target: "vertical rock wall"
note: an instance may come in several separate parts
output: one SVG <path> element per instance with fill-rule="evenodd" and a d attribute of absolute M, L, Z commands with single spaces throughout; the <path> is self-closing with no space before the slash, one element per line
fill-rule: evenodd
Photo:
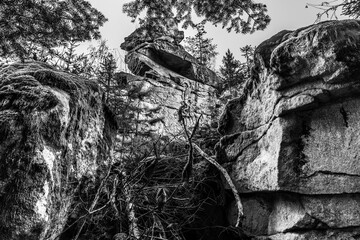
<path fill-rule="evenodd" d="M 73 198 L 76 194 L 82 178 L 95 178 L 100 167 L 109 164 L 108 154 L 112 136 L 111 132 L 116 126 L 102 102 L 102 93 L 97 83 L 58 71 L 42 63 L 33 62 L 0 66 L 0 239 L 14 240 L 18 239 L 37 240 L 44 239 L 48 240 L 57 239 L 64 227 Z"/>
<path fill-rule="evenodd" d="M 229 102 L 221 118 L 219 130 L 223 136 L 217 150 L 217 157 L 229 170 L 244 200 L 245 216 L 243 228 L 257 239 L 289 240 L 298 239 L 359 239 L 360 229 L 360 110 L 360 21 L 346 20 L 324 22 L 294 31 L 283 31 L 261 44 L 256 51 L 256 65 L 254 69 L 254 80 L 247 82 L 245 95 Z M 231 222 L 233 210 L 229 208 L 229 218 Z"/>

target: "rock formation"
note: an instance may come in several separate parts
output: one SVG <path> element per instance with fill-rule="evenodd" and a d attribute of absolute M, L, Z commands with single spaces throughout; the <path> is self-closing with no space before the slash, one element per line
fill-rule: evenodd
<path fill-rule="evenodd" d="M 125 50 L 129 51 L 126 57 L 126 62 L 130 70 L 136 77 L 128 75 L 130 85 L 142 86 L 139 91 L 149 93 L 136 103 L 142 110 L 140 117 L 143 122 L 152 123 L 150 124 L 142 124 L 141 128 L 143 132 L 149 131 L 154 132 L 160 135 L 175 135 L 181 131 L 181 126 L 178 121 L 178 111 L 183 104 L 193 113 L 199 114 L 203 115 L 202 122 L 207 124 L 216 119 L 214 111 L 217 106 L 216 93 L 215 85 L 218 81 L 216 74 L 204 66 L 200 65 L 195 58 L 185 51 L 183 47 L 179 44 L 184 36 L 183 32 L 174 27 L 166 32 L 155 34 L 145 28 L 138 29 L 124 40 L 126 41 L 120 46 Z"/>
<path fill-rule="evenodd" d="M 289 240 L 306 239 L 358 239 L 360 232 L 360 137 L 359 112 L 360 97 L 360 21 L 352 20 L 329 21 L 310 26 L 294 31 L 283 31 L 262 43 L 255 52 L 254 78 L 247 83 L 245 95 L 228 103 L 220 121 L 219 130 L 223 135 L 217 149 L 217 159 L 228 168 L 243 198 L 245 217 L 242 227 L 257 239 Z M 232 209 L 229 208 L 229 219 L 232 219 Z"/>
<path fill-rule="evenodd" d="M 116 126 L 109 111 L 105 108 L 102 100 L 102 92 L 96 83 L 68 74 L 56 70 L 42 63 L 21 63 L 1 66 L 0 71 L 0 209 L 0 239 L 14 240 L 19 239 L 51 240 L 57 238 L 63 229 L 73 198 L 77 194 L 78 186 L 83 178 L 95 178 L 99 168 L 109 163 L 108 155 L 112 137 L 111 132 Z"/>
<path fill-rule="evenodd" d="M 195 118 L 202 114 L 200 128 L 197 132 L 197 137 L 201 135 L 203 140 L 202 144 L 210 146 L 218 139 L 207 130 L 215 130 L 211 123 L 217 123 L 217 112 L 219 107 L 215 85 L 219 82 L 214 72 L 203 66 L 179 44 L 183 37 L 183 33 L 175 29 L 157 34 L 145 28 L 140 28 L 130 35 L 120 47 L 128 51 L 126 62 L 132 74 L 122 73 L 118 75 L 121 83 L 125 77 L 129 90 L 133 87 L 139 91 L 141 97 L 130 105 L 140 110 L 137 117 L 140 123 L 137 129 L 139 133 L 154 133 L 150 144 L 145 137 L 141 136 L 141 146 L 150 145 L 153 152 L 153 142 L 169 146 L 163 153 L 169 155 L 163 159 L 172 159 L 171 166 L 167 165 L 168 170 L 164 171 L 160 161 L 152 166 L 152 180 L 147 183 L 146 188 L 151 189 L 150 184 L 157 184 L 154 189 L 161 189 L 164 184 L 161 179 L 156 177 L 156 169 L 161 170 L 161 176 L 166 176 L 166 182 L 173 183 L 177 187 L 173 188 L 170 183 L 167 187 L 168 195 L 172 197 L 175 201 L 169 200 L 167 213 L 162 214 L 165 221 L 155 222 L 153 226 L 164 226 L 168 239 L 194 239 L 205 238 L 210 240 L 215 239 L 229 239 L 233 234 L 229 232 L 224 232 L 220 226 L 226 226 L 227 222 L 222 206 L 218 205 L 217 200 L 210 200 L 209 192 L 218 191 L 211 181 L 216 178 L 211 175 L 212 171 L 208 165 L 197 158 L 194 165 L 187 165 L 187 159 L 188 150 L 184 142 L 185 135 L 179 119 L 179 111 L 182 109 L 189 129 L 195 125 Z M 156 212 L 148 221 L 136 222 L 145 230 L 147 223 L 157 219 Z M 175 226 L 182 226 L 176 230 L 166 227 L 170 221 L 176 221 Z M 187 181 L 189 169 L 193 172 L 191 180 Z M 139 212 L 133 215 L 144 215 L 140 207 Z M 192 214 L 196 215 L 193 221 L 188 219 Z M 164 138 L 164 142 L 158 141 L 160 135 Z M 188 190 L 195 192 L 185 196 Z M 183 199 L 180 204 L 174 199 Z M 196 179 L 200 180 L 198 189 Z M 122 142 L 122 149 L 127 149 Z M 133 159 L 135 154 L 128 154 Z M 196 202 L 196 206 L 193 206 L 192 202 Z M 151 196 L 147 190 L 147 196 Z M 166 235 L 160 235 L 163 239 Z M 178 197 L 178 193 L 183 194 Z"/>

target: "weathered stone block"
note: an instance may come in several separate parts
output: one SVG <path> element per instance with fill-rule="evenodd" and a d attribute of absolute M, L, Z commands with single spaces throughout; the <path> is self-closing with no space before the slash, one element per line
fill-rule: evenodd
<path fill-rule="evenodd" d="M 324 106 L 316 109 L 296 113 L 275 119 L 260 133 L 257 140 L 253 135 L 241 132 L 242 140 L 240 145 L 235 141 L 227 146 L 227 153 L 236 156 L 239 152 L 239 148 L 243 147 L 244 142 L 253 143 L 249 140 L 255 140 L 258 153 L 248 146 L 237 158 L 237 164 L 234 164 L 232 172 L 235 179 L 238 179 L 238 186 L 243 192 L 256 191 L 283 190 L 309 194 L 352 193 L 360 191 L 360 170 L 358 165 L 359 159 L 358 152 L 360 148 L 360 127 L 357 120 L 360 116 L 359 106 L 360 100 L 355 99 Z M 253 158 L 249 158 L 250 153 L 257 154 Z"/>
<path fill-rule="evenodd" d="M 360 170 L 359 164 L 360 136 L 360 86 L 359 82 L 360 64 L 359 52 L 360 40 L 360 21 L 356 20 L 323 22 L 294 31 L 283 31 L 261 44 L 255 52 L 254 78 L 245 85 L 244 95 L 229 102 L 220 120 L 219 131 L 223 136 L 217 147 L 217 160 L 226 165 L 239 191 L 253 197 L 249 201 L 255 201 L 261 195 L 265 195 L 265 199 L 271 199 L 267 204 L 270 214 L 265 214 L 261 227 L 249 224 L 248 231 L 258 236 L 263 232 L 263 237 L 257 239 L 359 239 L 360 214 L 359 216 Z M 256 214 L 258 210 L 250 210 L 249 216 Z M 267 232 L 263 231 L 266 224 Z"/>
<path fill-rule="evenodd" d="M 344 21 L 342 22 L 328 22 L 301 29 L 292 33 L 286 32 L 284 36 L 270 44 L 273 50 L 271 54 L 262 49 L 267 44 L 262 44 L 257 51 L 258 62 L 257 68 L 262 70 L 257 74 L 258 79 L 249 85 L 248 93 L 238 99 L 233 100 L 227 107 L 220 123 L 220 131 L 226 135 L 221 141 L 218 150 L 219 162 L 234 162 L 232 169 L 232 174 L 242 192 L 283 190 L 309 194 L 352 193 L 360 191 L 360 183 L 357 152 L 360 146 L 358 142 L 359 128 L 357 120 L 360 115 L 358 110 L 360 89 L 355 77 L 351 79 L 343 76 L 351 76 L 357 69 L 354 62 L 349 63 L 342 58 L 334 55 L 351 48 L 356 52 L 356 42 L 360 41 L 359 34 L 353 29 L 360 28 L 358 21 Z M 309 74 L 308 70 L 300 71 L 302 66 L 301 61 L 297 59 L 306 56 L 307 52 L 311 51 L 311 45 L 318 55 L 308 56 L 306 66 L 312 68 L 319 67 L 316 71 Z M 341 71 L 340 75 L 331 74 L 333 81 L 324 80 L 324 76 L 329 73 L 328 67 L 321 68 L 320 64 L 328 64 Z M 284 54 L 295 55 L 287 61 L 275 60 L 282 59 Z M 322 61 L 324 52 L 329 51 L 333 54 L 326 57 L 326 62 Z M 341 39 L 351 38 L 351 44 L 344 44 Z M 287 71 L 278 70 L 283 66 L 291 70 Z M 283 82 L 279 88 L 275 87 L 279 81 Z M 321 46 L 322 50 L 318 53 L 317 46 Z M 309 42 L 315 42 L 317 45 L 312 46 Z M 335 42 L 335 35 L 340 37 Z M 344 26 L 349 27 L 342 31 Z"/>
<path fill-rule="evenodd" d="M 360 199 L 360 194 L 332 195 L 305 195 L 284 193 L 254 194 L 255 193 L 242 196 L 242 201 L 244 209 L 244 218 L 242 222 L 242 229 L 252 235 L 260 236 L 263 235 L 274 235 L 282 233 L 318 230 L 339 228 L 344 229 L 360 227 L 360 213 L 359 209 Z M 234 225 L 236 221 L 236 208 L 234 204 L 229 207 L 228 221 Z"/>
<path fill-rule="evenodd" d="M 360 229 L 356 228 L 357 229 L 335 230 L 326 230 L 310 231 L 299 233 L 287 233 L 277 234 L 269 236 L 255 237 L 252 239 L 257 240 L 311 240 L 355 240 L 359 239 Z"/>

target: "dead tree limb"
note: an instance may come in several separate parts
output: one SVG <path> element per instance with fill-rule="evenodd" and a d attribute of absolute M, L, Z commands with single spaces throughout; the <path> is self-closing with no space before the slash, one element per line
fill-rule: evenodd
<path fill-rule="evenodd" d="M 238 214 L 236 223 L 235 227 L 239 227 L 241 220 L 241 219 L 243 216 L 243 208 L 239 194 L 230 176 L 226 170 L 213 158 L 211 157 L 207 154 L 198 146 L 194 143 L 192 145 L 195 150 L 197 150 L 200 155 L 209 162 L 217 168 L 223 175 L 230 187 L 233 193 L 235 198 L 238 211 Z"/>

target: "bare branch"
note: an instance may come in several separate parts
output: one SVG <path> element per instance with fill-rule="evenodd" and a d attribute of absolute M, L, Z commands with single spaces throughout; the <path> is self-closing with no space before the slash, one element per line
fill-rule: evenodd
<path fill-rule="evenodd" d="M 239 194 L 230 176 L 226 170 L 214 159 L 204 152 L 200 147 L 195 144 L 192 144 L 193 148 L 195 148 L 201 156 L 205 159 L 210 163 L 216 167 L 223 175 L 230 187 L 233 193 L 235 198 L 238 211 L 238 214 L 236 223 L 235 227 L 239 227 L 241 222 L 241 218 L 243 217 L 243 208 Z"/>

